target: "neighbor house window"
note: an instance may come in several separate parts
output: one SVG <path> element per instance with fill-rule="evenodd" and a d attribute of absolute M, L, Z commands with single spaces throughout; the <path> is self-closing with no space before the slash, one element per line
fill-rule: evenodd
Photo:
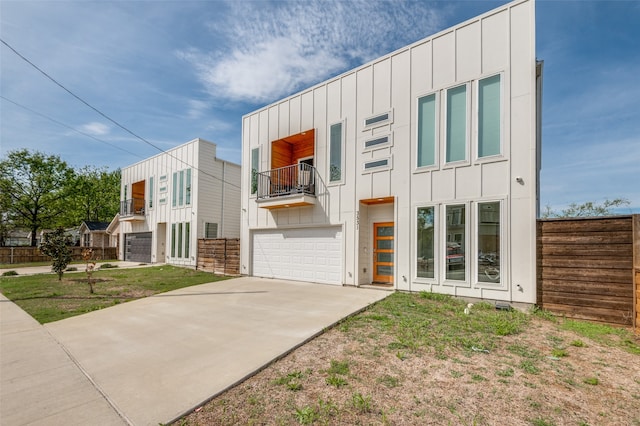
<path fill-rule="evenodd" d="M 251 194 L 257 194 L 258 184 L 259 159 L 259 148 L 254 148 L 251 152 Z"/>
<path fill-rule="evenodd" d="M 434 256 L 435 216 L 434 218 L 435 211 L 434 207 L 421 207 L 417 209 L 417 236 L 416 265 L 417 277 L 422 278 L 434 278 Z"/>
<path fill-rule="evenodd" d="M 451 280 L 466 281 L 466 205 L 448 205 L 446 209 L 446 263 L 445 267 L 447 280 Z"/>
<path fill-rule="evenodd" d="M 176 223 L 172 224 L 171 235 L 171 257 L 175 257 L 176 251 Z"/>
<path fill-rule="evenodd" d="M 467 84 L 447 89 L 446 126 L 446 163 L 466 160 L 467 132 Z"/>
<path fill-rule="evenodd" d="M 477 214 L 477 221 L 478 267 L 478 282 L 500 283 L 501 233 L 501 222 L 500 201 L 490 202 L 478 203 Z"/>
<path fill-rule="evenodd" d="M 191 205 L 191 169 L 187 169 L 186 172 L 186 188 L 185 186 L 186 197 L 185 204 L 187 205 Z"/>
<path fill-rule="evenodd" d="M 149 200 L 149 207 L 150 209 L 153 208 L 154 196 L 154 180 L 153 176 L 149 178 L 149 196 L 148 194 Z"/>
<path fill-rule="evenodd" d="M 216 223 L 205 223 L 205 238 L 217 238 L 218 234 L 218 224 Z"/>
<path fill-rule="evenodd" d="M 184 225 L 185 229 L 184 235 L 185 245 L 184 257 L 188 259 L 190 254 L 190 222 L 186 222 Z"/>
<path fill-rule="evenodd" d="M 178 205 L 181 206 L 184 204 L 184 170 L 179 171 L 179 177 L 178 198 Z"/>
<path fill-rule="evenodd" d="M 484 157 L 498 155 L 501 153 L 501 75 L 497 75 L 483 79 L 478 82 L 478 157 Z"/>
<path fill-rule="evenodd" d="M 182 257 L 183 249 L 183 228 L 182 224 L 178 224 L 177 229 L 177 257 L 180 258 Z"/>
<path fill-rule="evenodd" d="M 177 201 L 178 183 L 178 179 L 177 172 L 174 172 L 172 176 L 172 206 L 175 207 L 177 206 Z"/>
<path fill-rule="evenodd" d="M 330 145 L 329 182 L 338 182 L 342 180 L 342 171 L 343 167 L 342 165 L 343 127 L 341 122 L 330 126 Z"/>
<path fill-rule="evenodd" d="M 418 138 L 417 145 L 417 167 L 431 166 L 435 165 L 436 141 L 436 95 L 432 94 L 418 99 L 418 125 L 417 134 Z"/>

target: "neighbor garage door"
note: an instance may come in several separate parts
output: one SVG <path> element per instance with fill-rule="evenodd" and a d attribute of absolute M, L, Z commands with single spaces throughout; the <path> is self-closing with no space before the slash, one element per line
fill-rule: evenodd
<path fill-rule="evenodd" d="M 125 234 L 125 260 L 128 261 L 151 263 L 152 233 L 135 233 Z"/>
<path fill-rule="evenodd" d="M 257 231 L 253 232 L 253 276 L 275 278 L 334 284 L 342 284 L 342 232 L 340 227 L 332 227 L 330 228 L 317 228 Z"/>

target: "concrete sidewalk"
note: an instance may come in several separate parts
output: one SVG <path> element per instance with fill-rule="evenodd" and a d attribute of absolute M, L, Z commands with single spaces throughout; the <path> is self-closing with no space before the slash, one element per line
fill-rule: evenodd
<path fill-rule="evenodd" d="M 125 425 L 124 421 L 52 336 L 35 320 L 10 301 L 0 294 L 0 425 L 88 425 L 92 424 L 109 425 Z"/>
<path fill-rule="evenodd" d="M 389 295 L 387 291 L 245 277 L 181 289 L 49 324 L 44 327 L 65 349 L 122 417 L 134 425 L 155 425 L 172 421 L 214 396 L 256 372 L 275 359 L 305 342 L 339 320 Z M 110 424 L 102 421 L 92 421 L 84 424 Z M 3 358 L 2 367 L 4 380 L 5 363 Z"/>
<path fill-rule="evenodd" d="M 51 265 L 44 265 L 42 266 L 34 266 L 15 268 L 8 268 L 0 269 L 0 274 L 7 271 L 13 270 L 17 272 L 18 276 L 42 274 L 49 273 L 53 273 L 51 269 Z M 97 270 L 99 270 L 100 264 L 109 263 L 113 265 L 117 265 L 118 268 L 132 268 L 158 266 L 151 264 L 143 264 L 136 262 L 114 260 L 112 261 L 105 261 L 101 262 L 96 265 Z M 66 273 L 85 272 L 86 268 L 86 263 L 75 263 L 68 266 L 77 268 L 77 271 L 64 272 Z"/>

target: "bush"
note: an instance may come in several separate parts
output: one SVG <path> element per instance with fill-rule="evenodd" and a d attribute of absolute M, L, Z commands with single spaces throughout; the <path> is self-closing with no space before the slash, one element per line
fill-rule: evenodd
<path fill-rule="evenodd" d="M 13 270 L 10 270 L 3 273 L 2 276 L 17 276 L 18 274 L 19 273 Z"/>

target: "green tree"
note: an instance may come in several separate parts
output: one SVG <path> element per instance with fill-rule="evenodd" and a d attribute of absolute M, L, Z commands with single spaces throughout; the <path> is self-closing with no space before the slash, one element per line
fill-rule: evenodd
<path fill-rule="evenodd" d="M 60 219 L 66 208 L 65 199 L 71 195 L 75 172 L 62 160 L 57 156 L 22 149 L 9 152 L 6 159 L 0 161 L 0 191 L 11 200 L 6 212 L 7 220 L 18 226 L 31 230 L 31 246 L 36 246 L 36 239 L 38 230 L 61 225 Z"/>
<path fill-rule="evenodd" d="M 569 205 L 566 209 L 563 209 L 559 212 L 547 205 L 541 216 L 543 218 L 553 218 L 557 217 L 561 218 L 580 217 L 592 217 L 612 215 L 613 213 L 613 209 L 631 204 L 626 198 L 617 198 L 612 200 L 607 199 L 601 203 L 587 202 L 581 204 L 573 203 Z"/>
<path fill-rule="evenodd" d="M 72 242 L 70 237 L 65 232 L 64 228 L 58 228 L 54 231 L 45 234 L 39 250 L 46 255 L 52 258 L 52 270 L 57 273 L 59 281 L 61 280 L 64 272 L 71 260 L 71 250 L 69 246 Z"/>
<path fill-rule="evenodd" d="M 87 166 L 77 171 L 77 175 L 74 185 L 74 194 L 72 208 L 69 212 L 67 221 L 71 225 L 77 225 L 83 221 L 110 221 L 119 210 L 120 186 L 120 169 L 110 172 L 104 168 L 98 168 Z"/>

